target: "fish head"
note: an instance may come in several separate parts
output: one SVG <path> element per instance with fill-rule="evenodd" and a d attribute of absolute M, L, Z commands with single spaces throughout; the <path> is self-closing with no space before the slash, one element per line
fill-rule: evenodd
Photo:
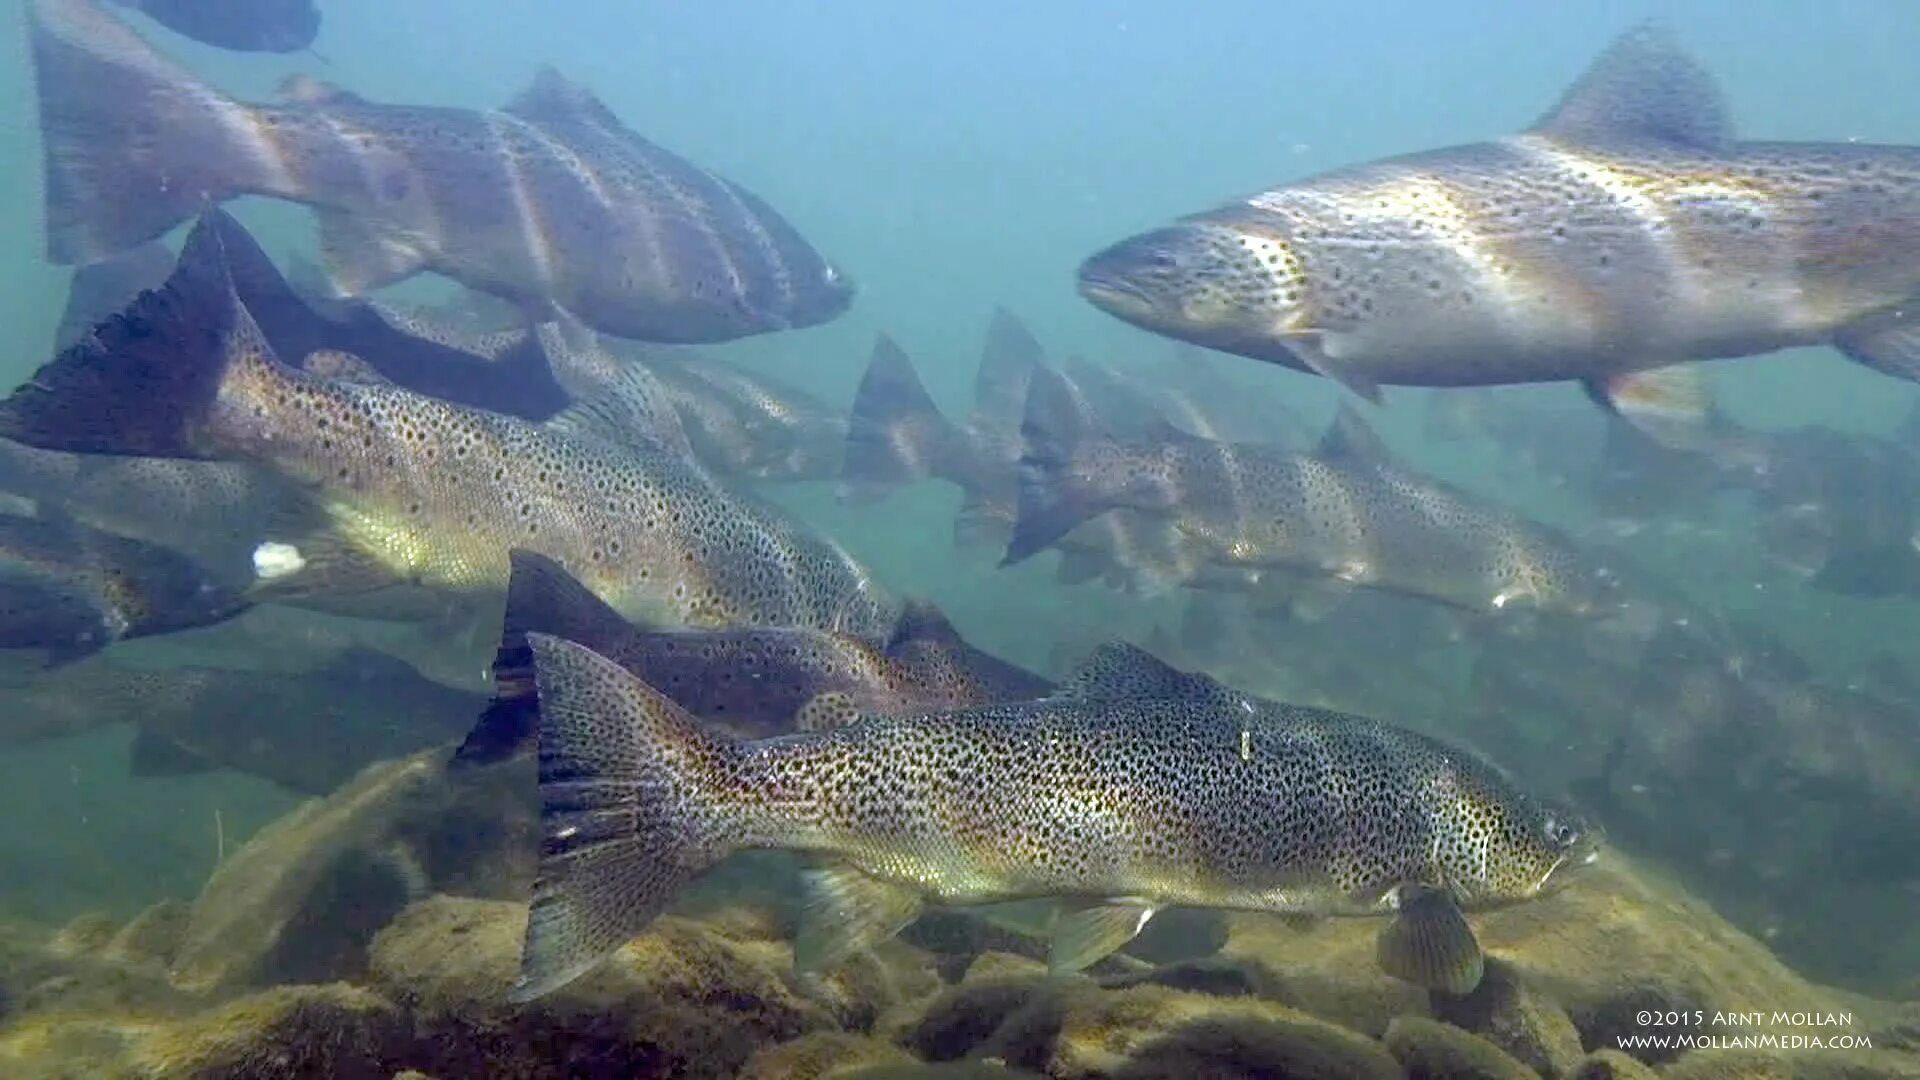
<path fill-rule="evenodd" d="M 1580 869 L 1597 862 L 1604 836 L 1596 823 L 1568 804 L 1515 794 L 1498 782 L 1462 791 L 1444 815 L 1443 832 L 1461 842 L 1440 845 L 1440 873 L 1465 905 L 1486 909 L 1531 900 L 1558 890 Z"/>
<path fill-rule="evenodd" d="M 1109 314 L 1147 330 L 1201 345 L 1263 358 L 1279 359 L 1280 342 L 1294 327 L 1303 332 L 1312 324 L 1303 263 L 1284 234 L 1271 221 L 1216 217 L 1195 218 L 1128 238 L 1088 258 L 1078 270 L 1078 288 L 1084 298 Z"/>

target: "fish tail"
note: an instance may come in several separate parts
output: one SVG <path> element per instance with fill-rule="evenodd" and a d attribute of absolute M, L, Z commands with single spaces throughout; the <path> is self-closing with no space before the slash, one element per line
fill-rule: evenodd
<path fill-rule="evenodd" d="M 547 633 L 604 653 L 627 637 L 634 629 L 622 616 L 550 558 L 524 549 L 510 551 L 510 573 L 500 641 L 492 667 L 496 691 L 484 712 L 452 758 L 458 766 L 489 764 L 510 758 L 533 738 L 539 712 L 534 683 L 533 653 L 526 639 L 531 632 Z"/>
<path fill-rule="evenodd" d="M 1018 511 L 1002 566 L 1020 562 L 1060 539 L 1081 523 L 1113 507 L 1094 487 L 1090 475 L 1075 464 L 1080 446 L 1097 433 L 1073 385 L 1055 371 L 1043 368 L 1033 372 L 1021 429 L 1022 453 L 1018 463 Z"/>
<path fill-rule="evenodd" d="M 141 294 L 125 311 L 100 324 L 78 344 L 61 353 L 0 404 L 0 436 L 43 449 L 85 453 L 196 459 L 220 459 L 207 437 L 223 404 L 223 388 L 242 370 L 271 370 L 279 366 L 257 325 L 235 294 L 218 222 L 230 218 L 210 207 L 187 240 L 173 273 L 161 287 Z"/>
<path fill-rule="evenodd" d="M 976 422 L 1009 425 L 1015 422 L 1026 396 L 1033 370 L 1045 364 L 1044 350 L 1022 320 L 1005 308 L 997 307 L 992 314 L 974 385 L 974 414 Z"/>
<path fill-rule="evenodd" d="M 850 418 L 842 470 L 842 498 L 874 499 L 899 486 L 946 474 L 946 455 L 964 450 L 958 431 L 938 410 L 906 353 L 889 336 L 879 336 L 857 392 Z"/>
<path fill-rule="evenodd" d="M 689 882 L 742 845 L 743 837 L 727 834 L 726 825 L 739 819 L 728 793 L 743 784 L 741 744 L 700 726 L 694 718 L 618 665 L 579 645 L 536 632 L 529 635 L 539 707 L 539 784 L 543 840 L 518 981 L 510 994 L 516 1002 L 534 999 L 578 977 L 644 928 Z"/>
<path fill-rule="evenodd" d="M 49 260 L 63 264 L 87 264 L 155 238 L 195 214 L 206 199 L 219 200 L 250 190 L 268 192 L 276 186 L 263 174 L 272 156 L 255 153 L 251 111 L 160 55 L 128 27 L 88 0 L 34 0 L 30 14 L 30 35 L 40 113 Z"/>

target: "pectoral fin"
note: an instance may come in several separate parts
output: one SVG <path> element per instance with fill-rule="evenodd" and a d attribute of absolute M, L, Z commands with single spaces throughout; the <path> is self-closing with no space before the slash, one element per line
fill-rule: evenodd
<path fill-rule="evenodd" d="M 1713 421 L 1712 394 L 1699 364 L 1686 363 L 1642 370 L 1601 380 L 1589 380 L 1582 384 L 1590 398 L 1660 446 L 1678 450 L 1702 450 Z"/>
<path fill-rule="evenodd" d="M 804 875 L 807 899 L 794 944 L 795 969 L 803 973 L 825 973 L 851 955 L 891 938 L 922 913 L 923 897 L 910 887 L 878 879 L 843 863 L 812 868 Z"/>
<path fill-rule="evenodd" d="M 1447 891 L 1423 886 L 1406 886 L 1400 890 L 1397 913 L 1378 937 L 1378 961 L 1386 974 L 1424 987 L 1455 995 L 1469 994 L 1484 976 L 1484 957 L 1473 932 L 1452 896 Z"/>
<path fill-rule="evenodd" d="M 1284 338 L 1285 347 L 1309 370 L 1342 386 L 1372 404 L 1381 404 L 1383 399 L 1381 388 L 1377 382 L 1328 355 L 1320 331 L 1288 333 Z"/>
<path fill-rule="evenodd" d="M 1062 911 L 1056 923 L 1048 960 L 1050 973 L 1056 975 L 1077 972 L 1097 962 L 1124 946 L 1140 932 L 1158 909 L 1142 900 L 1117 900 L 1109 902 Z"/>
<path fill-rule="evenodd" d="M 1911 381 L 1920 381 L 1920 306 L 1911 315 L 1903 310 L 1877 316 L 1845 329 L 1836 336 L 1835 344 L 1849 358 L 1888 375 Z"/>

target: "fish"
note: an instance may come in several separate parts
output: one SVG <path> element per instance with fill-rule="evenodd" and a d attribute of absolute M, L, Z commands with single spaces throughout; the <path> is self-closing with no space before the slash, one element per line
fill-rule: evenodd
<path fill-rule="evenodd" d="M 224 769 L 265 779 L 294 792 L 315 796 L 333 793 L 368 765 L 462 739 L 486 701 L 483 695 L 450 688 L 427 678 L 405 662 L 362 645 L 344 650 L 310 671 L 290 673 L 204 665 L 143 669 L 101 661 L 64 667 L 7 691 L 9 707 L 4 739 L 11 743 L 120 723 L 135 728 L 129 771 L 136 778 L 189 775 Z"/>
<path fill-rule="evenodd" d="M 1091 518 L 1119 507 L 1169 518 L 1204 547 L 1206 563 L 1241 574 L 1256 588 L 1270 575 L 1285 589 L 1301 576 L 1334 586 L 1384 589 L 1483 614 L 1521 608 L 1585 618 L 1648 614 L 1647 599 L 1625 583 L 1623 572 L 1590 560 L 1558 531 L 1406 469 L 1350 407 L 1343 409 L 1313 455 L 1296 454 L 1265 444 L 1220 443 L 1194 438 L 1169 427 L 1152 439 L 1118 440 L 1098 430 L 1060 378 L 1044 371 L 1034 377 L 1023 431 L 1028 447 L 1020 461 L 1019 515 L 1002 565 L 1022 562 Z"/>
<path fill-rule="evenodd" d="M 891 936 L 930 905 L 971 906 L 1055 897 L 1063 902 L 1048 955 L 1053 972 L 1078 971 L 1126 944 L 1162 908 L 1178 906 L 1391 917 L 1380 942 L 1383 968 L 1397 977 L 1463 994 L 1479 983 L 1485 961 L 1462 911 L 1522 902 L 1560 885 L 1599 854 L 1599 838 L 1576 811 L 1525 793 L 1490 765 L 1445 744 L 1378 721 L 1259 700 L 1118 643 L 1098 650 L 1051 699 L 917 715 L 873 715 L 827 731 L 746 742 L 714 732 L 619 665 L 567 640 L 530 633 L 538 695 L 543 844 L 514 999 L 534 999 L 575 979 L 643 928 L 698 874 L 741 849 L 799 851 L 813 860 L 793 954 L 800 973 L 827 972 L 855 951 Z"/>
<path fill-rule="evenodd" d="M 1909 255 L 1920 242 L 1920 148 L 1853 143 L 1738 141 L 1714 78 L 1660 24 L 1642 24 L 1618 37 L 1542 119 L 1516 136 L 1352 166 L 1283 185 L 1121 241 L 1087 258 L 1078 270 L 1079 293 L 1101 310 L 1154 333 L 1328 378 L 1375 402 L 1383 385 L 1448 387 L 1573 380 L 1597 401 L 1656 430 L 1696 419 L 1706 406 L 1692 361 L 1754 356 L 1789 347 L 1828 344 L 1873 369 L 1910 381 L 1920 376 L 1920 264 Z"/>
<path fill-rule="evenodd" d="M 547 557 L 515 549 L 499 647 L 492 665 L 496 693 L 454 758 L 460 764 L 486 764 L 506 758 L 531 744 L 536 713 L 528 632 L 546 633 L 583 644 L 667 693 L 681 707 L 738 735 L 758 737 L 833 725 L 856 713 L 939 709 L 1039 698 L 1053 690 L 1051 681 L 969 645 L 935 604 L 909 600 L 888 637 L 877 641 L 846 633 L 802 628 L 760 628 L 705 631 L 655 631 L 631 624 Z"/>
<path fill-rule="evenodd" d="M 167 548 L 106 533 L 51 515 L 42 507 L 42 517 L 0 516 L 0 649 L 42 649 L 50 665 L 65 664 L 93 654 L 118 641 L 213 625 L 237 616 L 253 604 L 245 592 L 221 580 L 191 560 Z"/>
<path fill-rule="evenodd" d="M 899 600 L 843 549 L 777 510 L 725 488 L 681 453 L 662 448 L 633 426 L 644 421 L 620 396 L 577 405 L 543 424 L 447 403 L 393 386 L 322 377 L 281 364 L 234 293 L 222 238 L 239 227 L 213 206 L 188 236 L 174 275 L 80 345 L 56 358 L 0 405 L 0 437 L 59 451 L 243 462 L 264 469 L 298 489 L 321 525 L 295 537 L 266 536 L 254 556 L 260 578 L 285 587 L 316 578 L 337 592 L 408 585 L 455 594 L 498 595 L 507 587 L 510 548 L 522 547 L 551 556 L 626 616 L 665 627 L 798 626 L 882 635 L 897 621 Z"/>
<path fill-rule="evenodd" d="M 310 49 L 320 30 L 321 14 L 313 0 L 115 0 L 137 10 L 171 30 L 205 44 L 236 51 L 291 53 Z"/>
<path fill-rule="evenodd" d="M 812 393 L 716 357 L 681 359 L 654 356 L 638 360 L 656 376 L 688 435 L 695 457 L 721 474 L 772 482 L 829 481 L 839 476 L 849 420 Z"/>
<path fill-rule="evenodd" d="M 773 208 L 745 189 L 632 133 L 594 93 L 548 69 L 506 107 L 496 111 L 374 103 L 341 89 L 309 84 L 278 104 L 235 101 L 157 53 L 126 26 L 86 0 L 35 0 L 31 7 L 31 38 L 43 141 L 49 259 L 58 263 L 88 263 L 140 244 L 199 214 L 203 202 L 254 194 L 306 204 L 315 210 L 326 267 L 337 292 L 355 297 L 427 270 L 514 301 L 543 321 L 560 308 L 600 331 L 646 341 L 709 342 L 821 323 L 844 313 L 853 299 L 850 279 L 827 261 Z"/>

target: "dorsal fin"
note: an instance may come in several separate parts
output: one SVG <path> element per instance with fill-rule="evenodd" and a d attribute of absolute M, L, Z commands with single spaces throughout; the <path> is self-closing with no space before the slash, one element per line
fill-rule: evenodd
<path fill-rule="evenodd" d="M 1732 124 L 1721 90 L 1713 77 L 1681 47 L 1670 28 L 1656 21 L 1635 26 L 1614 40 L 1532 130 L 1577 143 L 1665 142 L 1703 149 L 1718 149 L 1732 139 Z"/>
<path fill-rule="evenodd" d="M 618 126 L 619 122 L 612 110 L 585 86 L 567 78 L 551 67 L 542 67 L 527 88 L 514 97 L 502 110 L 527 121 L 587 121 Z"/>
<path fill-rule="evenodd" d="M 1251 703 L 1246 696 L 1204 674 L 1178 670 L 1140 647 L 1124 641 L 1110 641 L 1096 648 L 1059 686 L 1052 697 L 1090 702 L 1165 701 L 1211 702 L 1232 705 Z"/>
<path fill-rule="evenodd" d="M 955 642 L 960 640 L 959 634 L 942 610 L 930 601 L 915 599 L 907 602 L 886 645 L 886 649 L 890 653 L 908 644 L 923 642 Z"/>
<path fill-rule="evenodd" d="M 364 97 L 328 81 L 303 73 L 294 73 L 285 78 L 277 85 L 275 93 L 278 98 L 289 103 L 312 105 L 363 105 L 368 103 Z"/>
<path fill-rule="evenodd" d="M 1394 459 L 1392 451 L 1352 405 L 1345 399 L 1338 404 L 1335 416 L 1319 442 L 1316 455 L 1324 459 L 1370 464 L 1390 464 Z"/>

